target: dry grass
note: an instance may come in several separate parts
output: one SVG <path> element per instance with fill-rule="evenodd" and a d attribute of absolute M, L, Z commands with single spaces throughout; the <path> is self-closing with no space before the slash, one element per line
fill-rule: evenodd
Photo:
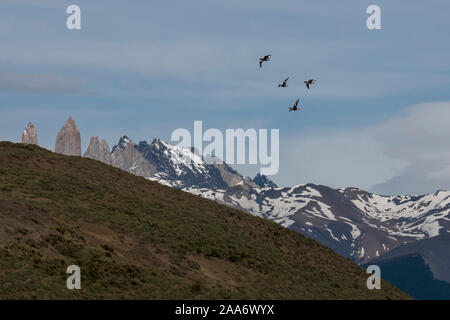
<path fill-rule="evenodd" d="M 367 275 L 363 269 L 313 240 L 268 221 L 263 220 L 208 200 L 137 177 L 94 160 L 58 155 L 35 146 L 0 142 L 0 298 L 7 299 L 221 299 L 404 299 L 408 296 L 384 282 L 381 290 L 367 290 L 366 285 Z M 66 269 L 69 264 L 78 264 L 82 271 L 82 290 L 70 291 L 65 287 Z"/>

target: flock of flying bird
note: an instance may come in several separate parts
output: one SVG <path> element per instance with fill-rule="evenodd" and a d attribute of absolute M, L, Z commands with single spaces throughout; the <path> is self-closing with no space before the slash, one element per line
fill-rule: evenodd
<path fill-rule="evenodd" d="M 264 57 L 260 58 L 259 64 L 260 66 L 261 69 L 262 67 L 263 62 L 267 62 L 271 60 L 270 59 L 271 55 L 265 55 Z M 300 109 L 298 105 L 300 101 L 300 99 L 297 99 L 292 107 L 289 108 L 289 111 L 299 111 Z M 308 90 L 309 90 L 311 85 L 314 84 L 315 84 L 316 80 L 312 79 L 308 79 L 310 80 L 304 81 L 304 82 Z M 279 84 L 278 87 L 284 88 L 288 87 L 287 82 L 289 79 L 289 77 L 288 77 L 281 83 L 283 84 Z"/>

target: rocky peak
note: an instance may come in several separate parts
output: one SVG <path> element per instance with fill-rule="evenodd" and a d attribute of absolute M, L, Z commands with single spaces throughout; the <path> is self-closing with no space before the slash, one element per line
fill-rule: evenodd
<path fill-rule="evenodd" d="M 32 144 L 36 145 L 38 144 L 37 131 L 33 123 L 29 122 L 26 128 L 23 133 L 22 138 L 22 143 L 28 144 Z"/>
<path fill-rule="evenodd" d="M 112 165 L 134 174 L 146 177 L 177 188 L 188 188 L 192 187 L 209 188 L 224 188 L 231 187 L 246 190 L 250 188 L 255 188 L 258 186 L 252 180 L 245 177 L 225 163 L 208 164 L 202 159 L 201 155 L 190 149 L 172 145 L 160 139 L 154 139 L 150 144 L 145 141 L 141 141 L 137 144 L 126 136 L 122 136 L 114 147 L 111 154 L 111 161 Z"/>
<path fill-rule="evenodd" d="M 128 144 L 132 144 L 133 146 L 135 145 L 131 139 L 125 135 L 121 137 L 120 138 L 118 144 L 113 146 L 111 153 L 114 153 L 116 149 L 123 150 L 125 150 Z"/>
<path fill-rule="evenodd" d="M 154 164 L 149 161 L 145 158 L 143 153 L 139 150 L 137 145 L 129 138 L 126 136 L 122 136 L 119 140 L 118 144 L 113 147 L 111 154 L 111 164 L 114 166 L 133 174 L 140 176 L 147 177 L 151 177 L 156 171 Z M 140 145 L 143 143 L 141 141 Z"/>
<path fill-rule="evenodd" d="M 278 186 L 271 180 L 266 176 L 259 173 L 258 173 L 253 180 L 253 182 L 261 188 L 278 188 Z"/>
<path fill-rule="evenodd" d="M 104 140 L 100 141 L 98 137 L 91 137 L 89 146 L 84 154 L 84 157 L 100 161 L 109 164 L 111 164 L 111 158 L 110 149 L 108 143 Z"/>
<path fill-rule="evenodd" d="M 57 136 L 55 147 L 55 152 L 61 154 L 77 156 L 81 156 L 81 138 L 80 133 L 77 128 L 73 119 L 69 118 L 59 132 Z"/>
<path fill-rule="evenodd" d="M 372 195 L 368 192 L 358 188 L 353 187 L 349 187 L 344 189 L 339 189 L 339 191 L 345 195 L 349 200 L 358 200 L 369 201 Z"/>

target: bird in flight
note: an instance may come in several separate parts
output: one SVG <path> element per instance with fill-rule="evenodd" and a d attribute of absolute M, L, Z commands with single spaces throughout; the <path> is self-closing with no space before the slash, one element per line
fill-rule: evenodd
<path fill-rule="evenodd" d="M 291 106 L 289 109 L 289 111 L 297 111 L 299 110 L 298 106 L 299 102 L 299 99 L 297 99 L 292 108 Z"/>
<path fill-rule="evenodd" d="M 288 87 L 287 82 L 289 79 L 289 77 L 287 77 L 283 82 L 283 83 L 278 85 L 278 87 L 284 87 L 282 88 Z"/>
<path fill-rule="evenodd" d="M 262 63 L 265 62 L 271 61 L 270 60 L 271 55 L 266 55 L 262 58 L 260 58 L 259 65 L 260 63 L 260 68 L 262 67 Z"/>
<path fill-rule="evenodd" d="M 316 81 L 317 80 L 311 79 L 308 80 L 304 82 L 308 90 L 310 89 L 310 85 L 314 84 Z"/>

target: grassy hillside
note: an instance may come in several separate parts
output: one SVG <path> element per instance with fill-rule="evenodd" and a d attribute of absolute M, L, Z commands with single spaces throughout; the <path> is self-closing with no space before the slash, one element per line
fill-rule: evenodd
<path fill-rule="evenodd" d="M 367 290 L 366 285 L 367 275 L 363 269 L 316 242 L 276 224 L 201 198 L 132 175 L 94 160 L 58 155 L 35 146 L 1 142 L 0 147 L 0 298 L 79 299 L 93 298 L 110 299 L 356 299 L 400 299 L 408 297 L 383 281 L 382 290 Z M 69 291 L 66 287 L 66 267 L 72 264 L 80 265 L 82 274 L 82 290 Z"/>

